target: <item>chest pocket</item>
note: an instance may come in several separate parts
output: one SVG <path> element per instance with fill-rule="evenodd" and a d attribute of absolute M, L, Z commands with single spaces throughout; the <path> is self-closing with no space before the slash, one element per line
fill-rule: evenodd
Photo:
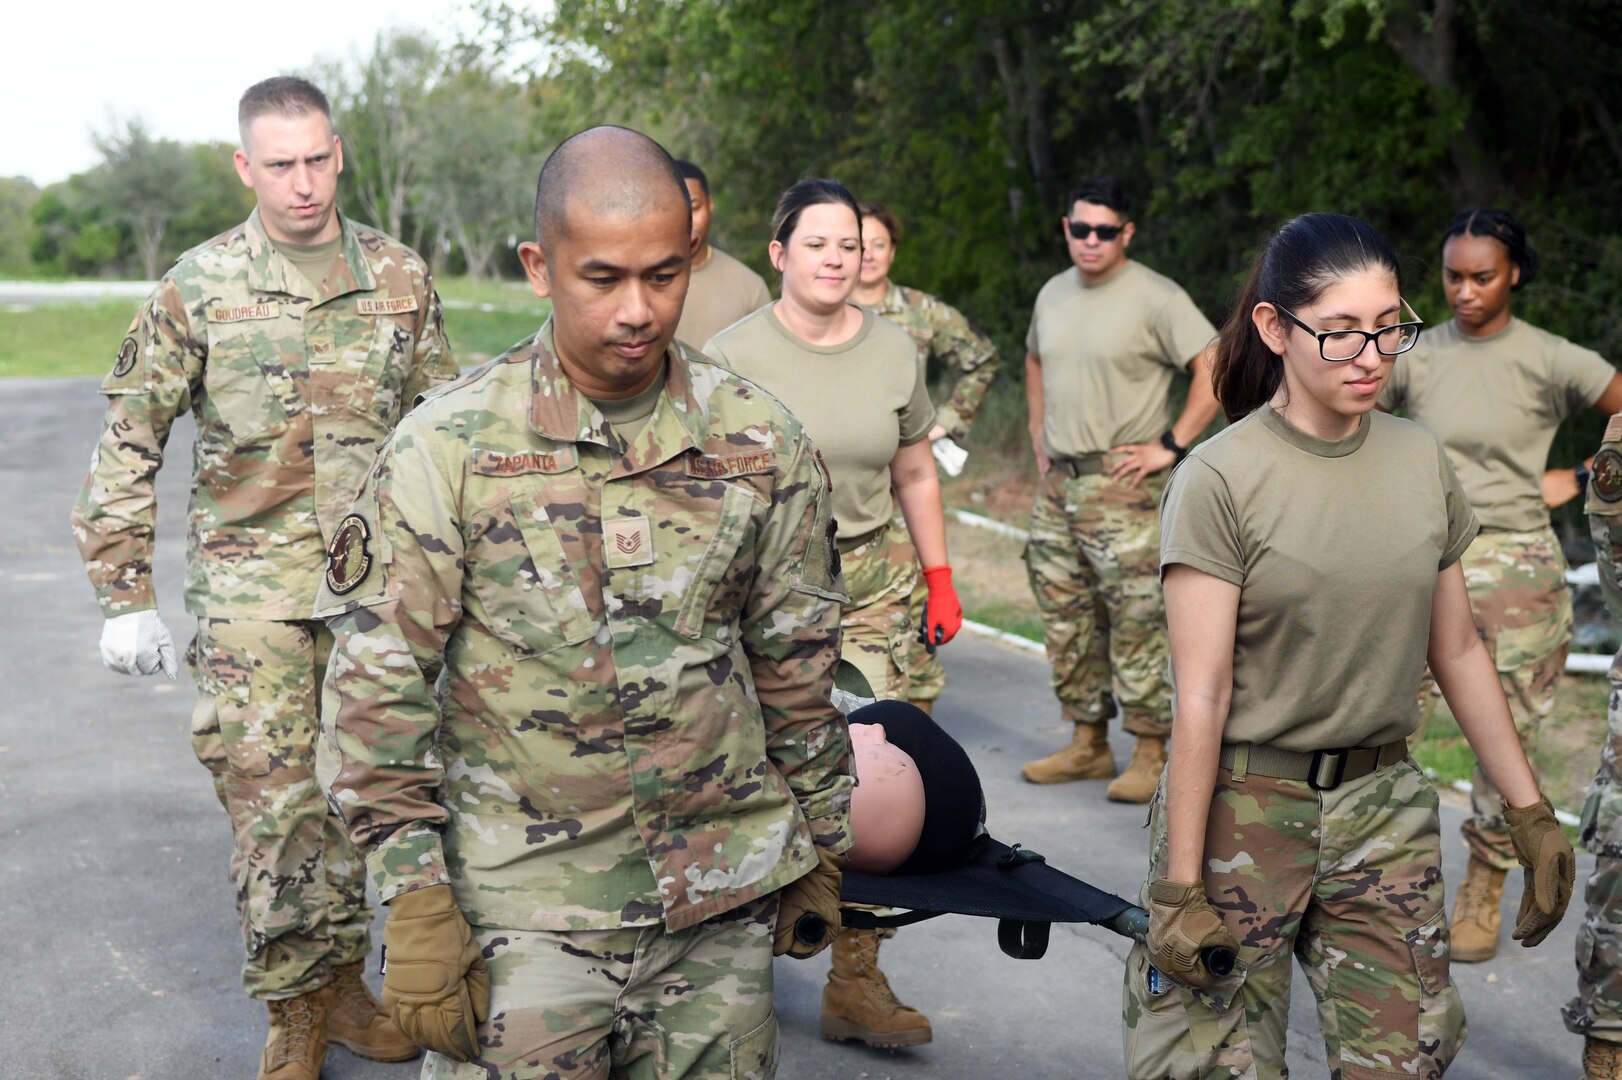
<path fill-rule="evenodd" d="M 275 331 L 283 327 L 278 320 L 254 320 L 208 325 L 209 351 L 204 378 L 208 410 L 231 443 L 241 444 L 278 425 L 302 409 L 302 403 L 293 374 L 302 364 L 300 356 L 284 354 Z"/>
<path fill-rule="evenodd" d="M 561 542 L 543 507 L 531 496 L 516 493 L 507 499 L 510 526 L 502 513 L 486 534 L 479 568 L 473 577 L 475 590 L 487 614 L 488 628 L 522 657 L 541 656 L 584 641 L 593 635 L 597 626 Z"/>
<path fill-rule="evenodd" d="M 706 544 L 691 543 L 683 556 L 692 572 L 691 582 L 682 596 L 673 625 L 676 633 L 691 640 L 703 636 L 708 623 L 714 636 L 730 640 L 753 575 L 753 561 L 741 563 L 737 556 L 749 529 L 756 501 L 749 489 L 740 484 L 726 483 L 717 516 L 704 524 L 709 526 Z M 704 528 L 693 530 L 693 541 L 705 540 Z"/>
<path fill-rule="evenodd" d="M 410 403 L 400 401 L 413 342 L 411 328 L 415 312 L 392 315 L 362 316 L 353 309 L 354 301 L 346 298 L 333 305 L 350 304 L 349 310 L 339 307 L 328 315 L 326 325 L 311 330 L 309 352 L 312 378 L 323 387 L 323 398 L 332 405 L 365 414 L 390 427 L 396 424 Z"/>

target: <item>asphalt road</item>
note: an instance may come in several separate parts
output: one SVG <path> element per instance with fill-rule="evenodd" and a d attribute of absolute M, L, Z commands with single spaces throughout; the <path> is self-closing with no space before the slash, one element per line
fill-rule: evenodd
<path fill-rule="evenodd" d="M 11 379 L 0 382 L 0 506 L 6 507 L 0 543 L 0 729 L 0 1078 L 209 1078 L 252 1076 L 264 1038 L 265 1011 L 239 990 L 240 944 L 227 876 L 230 830 L 188 742 L 190 683 L 119 677 L 98 661 L 99 616 L 66 525 L 99 425 L 101 405 L 93 380 Z M 903 932 L 883 949 L 883 964 L 900 996 L 932 1017 L 935 1042 L 895 1054 L 821 1041 L 816 1031 L 825 960 L 778 962 L 784 1079 L 910 1077 L 951 1080 L 996 1076 L 1104 1080 L 1121 1076 L 1120 975 L 1129 942 L 1091 926 L 1056 926 L 1046 958 L 1019 962 L 999 953 L 991 921 L 949 916 Z M 1146 868 L 1145 809 L 1106 803 L 1101 782 L 1042 789 L 1018 781 L 1018 765 L 1064 739 L 1041 659 L 986 640 L 963 638 L 944 652 L 952 686 L 937 716 L 973 756 L 985 786 L 993 835 L 1041 851 L 1053 865 L 1122 895 L 1134 895 Z M 1577 1077 L 1581 1042 L 1561 1027 L 1557 1007 L 1572 993 L 1574 917 L 1536 951 L 1510 946 L 1491 964 L 1455 967 L 1472 1033 L 1451 1075 L 1462 1079 Z M 179 641 L 193 633 L 179 601 L 190 430 L 178 425 L 160 484 L 160 541 L 157 565 L 162 611 Z M 1298 978 L 1291 1023 L 1292 1063 L 1298 1077 L 1327 1076 L 1308 989 Z M 416 1066 L 371 1064 L 334 1048 L 323 1073 L 330 1080 L 411 1078 Z M 1445 808 L 1446 867 L 1450 880 L 1462 873 L 1461 810 Z M 1505 919 L 1511 920 L 1520 889 L 1510 886 Z M 1116 733 L 1116 754 L 1128 754 L 1130 741 Z M 1593 865 L 1582 857 L 1579 881 Z"/>

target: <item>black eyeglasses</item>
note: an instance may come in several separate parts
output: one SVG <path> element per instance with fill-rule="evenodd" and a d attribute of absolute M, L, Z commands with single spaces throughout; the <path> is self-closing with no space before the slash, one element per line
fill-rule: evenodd
<path fill-rule="evenodd" d="M 1321 359 L 1328 362 L 1344 362 L 1354 359 L 1362 353 L 1370 341 L 1374 342 L 1376 349 L 1381 355 L 1394 356 L 1410 350 L 1417 344 L 1423 323 L 1405 300 L 1401 300 L 1402 305 L 1414 321 L 1398 323 L 1372 332 L 1354 329 L 1327 331 L 1320 331 L 1308 325 L 1292 312 L 1274 301 L 1273 306 L 1295 324 L 1314 336 L 1319 343 Z"/>
<path fill-rule="evenodd" d="M 1067 220 L 1069 235 L 1076 240 L 1085 240 L 1091 234 L 1095 233 L 1101 242 L 1109 242 L 1114 240 L 1124 231 L 1124 226 L 1114 225 L 1094 225 L 1084 222 Z"/>

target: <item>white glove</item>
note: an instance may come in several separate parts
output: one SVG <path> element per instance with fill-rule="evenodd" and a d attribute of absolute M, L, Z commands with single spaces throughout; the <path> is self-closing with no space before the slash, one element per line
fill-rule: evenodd
<path fill-rule="evenodd" d="M 151 609 L 112 617 L 105 621 L 100 641 L 101 658 L 105 666 L 119 673 L 131 675 L 151 675 L 160 670 L 172 680 L 177 676 L 176 653 L 172 637 L 156 610 Z"/>
<path fill-rule="evenodd" d="M 948 437 L 943 437 L 933 441 L 931 448 L 939 467 L 950 477 L 957 477 L 962 471 L 968 452 Z"/>

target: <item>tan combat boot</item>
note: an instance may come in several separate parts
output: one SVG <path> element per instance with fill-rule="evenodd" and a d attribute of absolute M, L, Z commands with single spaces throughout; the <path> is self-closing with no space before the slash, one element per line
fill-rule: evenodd
<path fill-rule="evenodd" d="M 1162 736 L 1141 736 L 1137 737 L 1132 759 L 1127 769 L 1108 786 L 1106 794 L 1109 801 L 1141 804 L 1149 802 L 1156 791 L 1162 771 L 1166 763 L 1166 738 Z"/>
<path fill-rule="evenodd" d="M 835 939 L 832 949 L 832 967 L 823 994 L 820 1028 L 823 1038 L 833 1040 L 858 1040 L 872 1047 L 887 1048 L 924 1044 L 932 1040 L 932 1030 L 928 1020 L 920 1013 L 897 1000 L 877 962 L 880 938 L 874 930 L 847 930 Z"/>
<path fill-rule="evenodd" d="M 1465 880 L 1459 888 L 1450 925 L 1452 961 L 1470 963 L 1487 961 L 1496 955 L 1501 921 L 1501 903 L 1506 873 L 1472 856 L 1469 860 Z"/>
<path fill-rule="evenodd" d="M 1622 1045 L 1597 1039 L 1587 1035 L 1584 1042 L 1583 1061 L 1584 1074 L 1581 1080 L 1622 1080 Z"/>
<path fill-rule="evenodd" d="M 328 1018 L 327 1031 L 329 1040 L 362 1057 L 383 1062 L 399 1062 L 418 1057 L 420 1049 L 408 1040 L 372 994 L 362 977 L 363 961 L 334 968 L 335 1004 Z"/>
<path fill-rule="evenodd" d="M 327 1019 L 335 1000 L 335 989 L 330 985 L 291 999 L 267 1001 L 271 1022 L 257 1080 L 318 1080 L 327 1049 Z"/>
<path fill-rule="evenodd" d="M 1039 760 L 1027 763 L 1022 770 L 1022 776 L 1029 782 L 1041 784 L 1053 784 L 1089 779 L 1112 779 L 1116 774 L 1115 763 L 1107 741 L 1107 729 L 1103 723 L 1075 723 L 1073 740 L 1070 744 Z"/>

